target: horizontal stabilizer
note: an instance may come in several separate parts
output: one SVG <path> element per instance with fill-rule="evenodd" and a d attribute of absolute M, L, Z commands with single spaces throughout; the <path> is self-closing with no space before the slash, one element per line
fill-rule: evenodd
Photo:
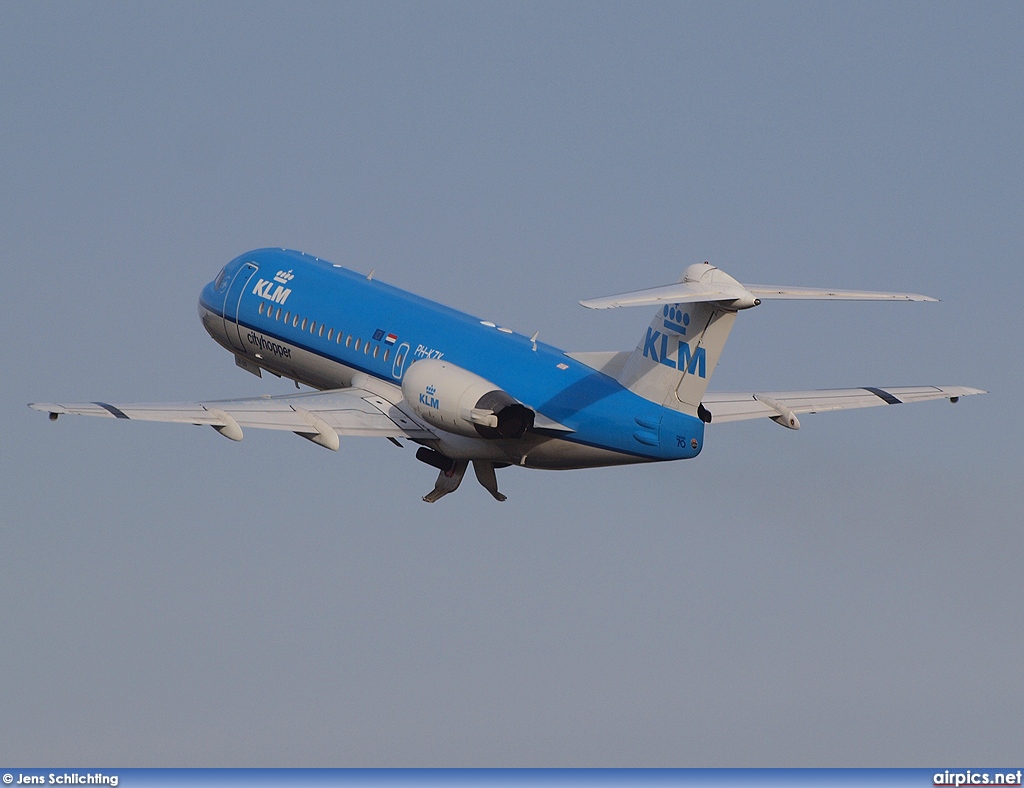
<path fill-rule="evenodd" d="M 908 293 L 788 287 L 764 285 L 743 285 L 739 288 L 731 287 L 709 287 L 696 283 L 684 282 L 615 295 L 579 301 L 582 306 L 592 309 L 605 309 L 629 306 L 709 302 L 730 302 L 742 299 L 746 293 L 758 300 L 834 300 L 935 302 L 939 299 L 919 294 Z"/>
<path fill-rule="evenodd" d="M 689 266 L 681 282 L 642 290 L 580 301 L 581 306 L 593 309 L 603 309 L 631 306 L 715 302 L 723 304 L 726 308 L 741 309 L 755 306 L 765 299 L 790 300 L 840 300 L 923 301 L 934 302 L 938 299 L 914 293 L 848 290 L 767 285 L 743 285 L 717 268 L 706 263 Z"/>
<path fill-rule="evenodd" d="M 745 289 L 761 299 L 794 300 L 883 300 L 929 302 L 937 302 L 938 299 L 920 294 L 892 292 L 847 290 L 774 286 L 768 285 L 751 285 L 744 285 Z"/>
<path fill-rule="evenodd" d="M 711 302 L 735 300 L 743 295 L 743 290 L 733 287 L 704 286 L 699 283 L 684 282 L 626 293 L 579 301 L 582 306 L 592 309 L 606 309 L 627 306 L 644 306 L 666 304 Z"/>

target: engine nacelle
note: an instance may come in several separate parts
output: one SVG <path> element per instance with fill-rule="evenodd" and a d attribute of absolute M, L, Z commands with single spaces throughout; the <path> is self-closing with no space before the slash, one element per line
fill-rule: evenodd
<path fill-rule="evenodd" d="M 407 370 L 402 381 L 402 391 L 405 400 L 416 414 L 432 425 L 453 433 L 472 437 L 518 439 L 534 425 L 535 413 L 494 384 L 458 366 L 437 359 L 424 359 L 415 362 Z"/>

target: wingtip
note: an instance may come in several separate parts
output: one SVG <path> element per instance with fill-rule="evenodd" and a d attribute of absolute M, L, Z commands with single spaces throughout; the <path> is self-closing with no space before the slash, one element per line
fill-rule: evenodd
<path fill-rule="evenodd" d="M 29 403 L 28 407 L 38 412 L 48 413 L 51 420 L 55 420 L 60 415 L 66 414 L 67 410 L 63 407 L 52 403 Z"/>

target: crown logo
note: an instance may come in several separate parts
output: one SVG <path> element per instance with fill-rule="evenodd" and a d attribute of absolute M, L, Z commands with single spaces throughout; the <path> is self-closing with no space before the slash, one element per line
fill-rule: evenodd
<path fill-rule="evenodd" d="M 684 312 L 678 305 L 666 305 L 663 309 L 663 318 L 664 326 L 668 329 L 676 332 L 685 336 L 690 320 L 689 314 Z"/>
<path fill-rule="evenodd" d="M 426 388 L 426 393 L 431 396 L 433 396 L 436 392 L 436 388 L 432 385 L 431 385 Z"/>
<path fill-rule="evenodd" d="M 291 270 L 286 271 L 280 270 L 276 274 L 273 280 L 281 284 L 287 284 L 295 277 Z"/>

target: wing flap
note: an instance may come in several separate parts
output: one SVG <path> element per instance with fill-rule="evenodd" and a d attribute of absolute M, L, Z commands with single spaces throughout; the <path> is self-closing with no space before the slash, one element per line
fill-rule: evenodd
<path fill-rule="evenodd" d="M 961 386 L 880 387 L 777 392 L 706 392 L 702 403 L 712 416 L 712 424 L 758 418 L 772 418 L 778 416 L 778 412 L 762 400 L 778 402 L 795 413 L 814 413 L 943 399 L 954 401 L 963 396 L 987 393 L 980 389 Z"/>

